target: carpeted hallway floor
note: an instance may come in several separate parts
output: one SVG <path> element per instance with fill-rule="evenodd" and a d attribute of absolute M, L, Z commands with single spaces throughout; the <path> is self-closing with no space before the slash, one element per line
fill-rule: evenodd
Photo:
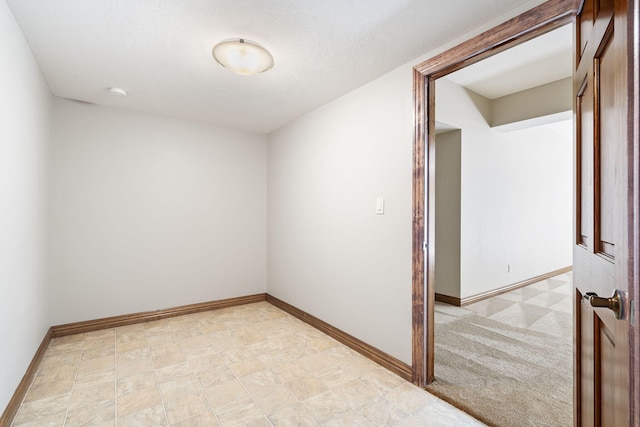
<path fill-rule="evenodd" d="M 436 303 L 435 324 L 436 343 L 435 354 L 435 368 L 436 382 L 426 389 L 432 393 L 454 404 L 487 424 L 497 426 L 573 426 L 572 367 L 572 273 L 570 272 L 464 307 Z"/>

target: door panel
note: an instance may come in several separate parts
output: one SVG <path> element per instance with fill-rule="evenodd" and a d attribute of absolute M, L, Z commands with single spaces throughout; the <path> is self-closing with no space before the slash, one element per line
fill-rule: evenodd
<path fill-rule="evenodd" d="M 595 374 L 594 370 L 595 366 L 594 351 L 594 328 L 592 327 L 593 315 L 589 302 L 583 298 L 581 293 L 577 291 L 576 296 L 577 303 L 576 306 L 576 323 L 579 339 L 576 343 L 575 348 L 582 348 L 583 350 L 579 363 L 576 367 L 577 372 L 576 379 L 581 378 L 581 381 L 577 381 L 576 394 L 576 408 L 582 408 L 578 412 L 576 419 L 576 425 L 587 427 L 593 426 L 595 418 L 593 401 L 595 400 Z"/>
<path fill-rule="evenodd" d="M 620 125 L 618 119 L 620 115 L 615 104 L 615 80 L 617 76 L 615 50 L 611 45 L 613 38 L 611 32 L 608 32 L 601 45 L 601 51 L 595 59 L 595 85 L 598 89 L 594 102 L 597 109 L 595 117 L 597 129 L 595 136 L 595 169 L 594 174 L 597 181 L 596 189 L 595 214 L 596 230 L 595 243 L 597 252 L 615 260 L 614 252 L 616 233 L 615 229 L 617 201 L 621 197 L 618 193 L 619 185 L 619 179 L 617 166 L 619 141 L 624 138 L 619 135 Z"/>
<path fill-rule="evenodd" d="M 597 320 L 595 327 L 599 332 L 595 345 L 596 353 L 600 356 L 600 360 L 596 364 L 600 371 L 596 373 L 596 382 L 599 386 L 595 389 L 601 394 L 595 398 L 598 400 L 607 399 L 607 396 L 614 396 L 616 387 L 615 382 L 615 334 L 607 329 L 603 323 Z M 610 420 L 614 420 L 616 415 L 615 405 L 603 405 L 595 407 L 602 412 L 596 415 L 596 419 L 600 418 L 604 421 Z"/>
<path fill-rule="evenodd" d="M 576 152 L 577 163 L 576 168 L 577 175 L 576 180 L 576 223 L 577 235 L 576 243 L 588 248 L 590 244 L 588 238 L 593 227 L 591 215 L 589 214 L 592 210 L 593 200 L 593 157 L 589 145 L 582 147 L 582 141 L 593 141 L 593 91 L 591 82 L 585 79 L 579 89 L 576 101 L 576 125 L 577 129 Z"/>
<path fill-rule="evenodd" d="M 593 297 L 611 297 L 616 289 L 622 290 L 622 307 L 627 305 L 626 297 L 629 288 L 630 228 L 629 213 L 629 152 L 627 98 L 628 94 L 627 55 L 627 0 L 586 0 L 576 23 L 576 71 L 574 76 L 576 124 L 576 231 L 574 251 L 576 374 L 576 426 L 629 426 L 629 367 L 628 344 L 629 322 L 625 312 L 619 319 L 611 309 L 594 305 L 615 302 Z"/>

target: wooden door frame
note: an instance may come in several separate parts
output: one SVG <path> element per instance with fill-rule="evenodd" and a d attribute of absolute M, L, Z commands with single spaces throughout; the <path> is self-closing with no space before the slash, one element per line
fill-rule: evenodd
<path fill-rule="evenodd" d="M 434 380 L 434 326 L 433 322 L 435 301 L 435 184 L 435 83 L 436 79 L 574 21 L 579 4 L 579 0 L 550 0 L 502 24 L 415 66 L 413 76 L 414 114 L 413 185 L 412 316 L 412 381 L 421 388 Z M 427 209 L 425 213 L 425 200 Z"/>
<path fill-rule="evenodd" d="M 573 21 L 583 1 L 577 0 L 551 0 L 467 41 L 415 66 L 413 78 L 414 115 L 413 184 L 412 337 L 412 379 L 415 384 L 422 387 L 434 380 L 434 327 L 433 322 L 435 299 L 434 281 L 435 255 L 435 92 L 435 80 L 443 76 Z M 629 298 L 636 314 L 629 333 L 630 363 L 630 425 L 640 426 L 640 82 L 640 0 L 629 0 L 628 48 L 629 114 L 633 124 L 629 127 L 630 153 L 629 175 L 631 200 L 629 218 L 633 229 L 629 234 L 630 256 Z M 429 210 L 425 213 L 425 201 Z"/>
<path fill-rule="evenodd" d="M 629 267 L 630 274 L 629 297 L 631 311 L 635 310 L 635 322 L 631 325 L 629 333 L 630 363 L 630 379 L 629 383 L 631 391 L 630 402 L 630 425 L 640 427 L 640 0 L 629 0 L 628 13 L 628 70 L 629 92 L 630 96 L 628 105 L 629 115 L 633 120 L 629 129 L 629 138 L 631 145 L 629 166 L 630 172 L 629 185 L 632 201 L 629 206 L 629 220 L 632 225 L 633 231 L 629 237 L 630 254 Z"/>

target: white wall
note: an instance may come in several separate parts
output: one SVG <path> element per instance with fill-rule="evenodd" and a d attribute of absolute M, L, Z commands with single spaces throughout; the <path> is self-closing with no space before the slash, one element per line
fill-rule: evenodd
<path fill-rule="evenodd" d="M 51 96 L 38 66 L 12 14 L 4 0 L 0 0 L 0 87 L 2 95 L 0 99 L 0 344 L 0 413 L 5 408 L 49 327 L 46 311 L 47 304 L 46 253 L 47 226 L 46 213 L 47 198 L 46 183 L 46 166 Z"/>
<path fill-rule="evenodd" d="M 229 130 L 211 125 L 54 98 L 51 156 L 51 289 L 52 323 L 57 324 L 157 309 L 266 292 L 266 136 Z"/>
<path fill-rule="evenodd" d="M 269 293 L 406 362 L 411 363 L 411 231 L 412 133 L 411 69 L 405 66 L 287 125 L 269 136 L 268 289 Z M 375 215 L 375 197 L 385 197 L 385 215 Z"/>
<path fill-rule="evenodd" d="M 488 103 L 481 97 L 445 79 L 439 79 L 436 90 L 436 110 L 437 120 L 462 129 L 461 236 L 461 299 L 535 277 L 571 265 L 572 219 L 572 134 L 571 121 L 508 132 L 503 132 L 490 128 L 485 120 Z"/>
<path fill-rule="evenodd" d="M 413 66 L 538 5 L 540 1 L 534 0 L 522 4 L 516 9 L 414 60 L 296 120 L 269 136 L 268 236 L 268 289 L 271 294 L 302 309 L 407 363 L 411 363 L 412 317 L 411 271 L 413 100 Z M 387 210 L 384 216 L 375 216 L 375 199 L 384 195 Z"/>

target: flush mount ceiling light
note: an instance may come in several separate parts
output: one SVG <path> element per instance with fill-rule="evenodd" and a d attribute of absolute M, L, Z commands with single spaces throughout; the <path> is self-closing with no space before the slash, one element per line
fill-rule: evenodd
<path fill-rule="evenodd" d="M 237 74 L 244 75 L 252 75 L 264 72 L 273 67 L 274 63 L 273 57 L 265 48 L 254 42 L 244 39 L 231 39 L 220 42 L 213 47 L 212 53 L 217 62 Z"/>
<path fill-rule="evenodd" d="M 118 87 L 111 87 L 107 90 L 114 96 L 119 97 L 125 97 L 127 96 L 127 92 L 123 89 Z"/>

